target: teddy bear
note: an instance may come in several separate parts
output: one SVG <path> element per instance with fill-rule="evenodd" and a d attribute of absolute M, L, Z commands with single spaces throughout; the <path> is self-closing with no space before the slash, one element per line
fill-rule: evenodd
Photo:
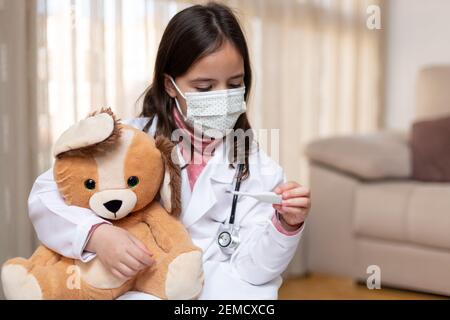
<path fill-rule="evenodd" d="M 7 261 L 2 267 L 1 278 L 6 299 L 114 299 L 131 290 L 147 293 L 163 299 L 192 299 L 198 296 L 203 287 L 202 250 L 194 245 L 187 231 L 178 218 L 181 205 L 181 180 L 180 169 L 172 157 L 173 144 L 167 138 L 159 136 L 154 139 L 144 132 L 123 124 L 116 118 L 110 109 L 102 109 L 76 124 L 63 133 L 54 146 L 55 163 L 53 169 L 53 175 L 59 191 L 66 204 L 90 209 L 99 216 L 110 221 L 115 226 L 125 229 L 142 241 L 153 255 L 155 263 L 129 280 L 119 280 L 104 267 L 97 257 L 86 263 L 64 257 L 41 244 L 29 259 L 15 258 Z"/>

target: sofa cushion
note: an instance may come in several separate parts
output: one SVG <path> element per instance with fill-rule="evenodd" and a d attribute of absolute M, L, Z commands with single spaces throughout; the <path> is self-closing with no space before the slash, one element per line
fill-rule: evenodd
<path fill-rule="evenodd" d="M 422 69 L 419 74 L 416 87 L 416 104 L 415 121 L 428 120 L 450 115 L 450 92 L 449 88 L 450 84 L 450 65 L 437 65 L 435 66 L 429 66 Z"/>
<path fill-rule="evenodd" d="M 414 123 L 412 130 L 411 142 L 412 158 L 413 167 L 412 174 L 413 179 L 422 181 L 435 182 L 450 182 L 450 117 L 446 117 L 433 120 L 422 121 Z"/>
<path fill-rule="evenodd" d="M 318 140 L 311 143 L 306 150 L 306 154 L 311 161 L 348 173 L 365 180 L 392 178 L 406 178 L 410 177 L 411 171 L 410 148 L 406 137 L 402 134 L 390 132 L 382 132 L 382 133 L 336 137 Z"/>
<path fill-rule="evenodd" d="M 407 242 L 446 249 L 450 249 L 450 184 L 443 184 L 412 182 L 384 182 L 380 183 L 361 184 L 355 192 L 355 206 L 353 224 L 354 233 L 360 236 L 372 237 L 386 240 Z"/>
<path fill-rule="evenodd" d="M 407 182 L 398 182 L 384 183 L 378 183 L 362 184 L 355 190 L 354 225 L 354 230 L 359 234 L 383 239 L 404 241 L 408 240 L 407 233 L 407 223 L 408 209 L 410 196 L 416 184 Z"/>

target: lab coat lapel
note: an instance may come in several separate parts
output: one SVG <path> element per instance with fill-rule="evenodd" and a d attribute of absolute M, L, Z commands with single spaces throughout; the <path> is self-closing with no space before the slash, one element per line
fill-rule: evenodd
<path fill-rule="evenodd" d="M 217 183 L 222 183 L 231 184 L 233 180 L 234 170 L 229 168 L 226 156 L 222 142 L 216 149 L 214 156 L 210 159 L 195 183 L 189 202 L 182 218 L 184 225 L 188 227 L 195 223 L 202 217 L 216 204 L 218 199 L 221 195 L 215 192 Z"/>

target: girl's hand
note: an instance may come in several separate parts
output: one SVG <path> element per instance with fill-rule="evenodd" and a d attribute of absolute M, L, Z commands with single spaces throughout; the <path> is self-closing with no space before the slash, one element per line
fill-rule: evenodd
<path fill-rule="evenodd" d="M 129 232 L 121 228 L 106 224 L 102 224 L 95 229 L 86 246 L 86 250 L 90 252 L 96 253 L 98 257 L 105 267 L 114 275 L 118 278 L 125 281 L 131 278 L 141 270 L 155 263 L 152 255 L 141 241 L 136 238 Z"/>
<path fill-rule="evenodd" d="M 311 203 L 310 196 L 310 189 L 302 186 L 296 182 L 288 182 L 277 186 L 274 190 L 274 192 L 282 196 L 283 200 L 281 205 L 277 204 L 272 205 L 280 214 L 281 218 L 281 223 L 284 229 L 288 231 L 294 231 L 301 227 L 307 216 L 310 210 Z"/>

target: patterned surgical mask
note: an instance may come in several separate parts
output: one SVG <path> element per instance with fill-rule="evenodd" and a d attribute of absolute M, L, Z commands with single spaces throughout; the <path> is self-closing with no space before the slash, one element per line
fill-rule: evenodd
<path fill-rule="evenodd" d="M 228 129 L 233 129 L 236 122 L 241 114 L 245 113 L 246 109 L 246 104 L 244 99 L 245 91 L 245 87 L 235 88 L 237 89 L 222 90 L 203 92 L 186 92 L 183 94 L 176 84 L 172 77 L 170 77 L 173 84 L 181 96 L 186 100 L 187 110 L 187 116 L 183 114 L 177 99 L 175 101 L 179 112 L 183 117 L 185 122 L 193 127 L 200 127 L 203 131 L 213 129 L 224 132 Z"/>

